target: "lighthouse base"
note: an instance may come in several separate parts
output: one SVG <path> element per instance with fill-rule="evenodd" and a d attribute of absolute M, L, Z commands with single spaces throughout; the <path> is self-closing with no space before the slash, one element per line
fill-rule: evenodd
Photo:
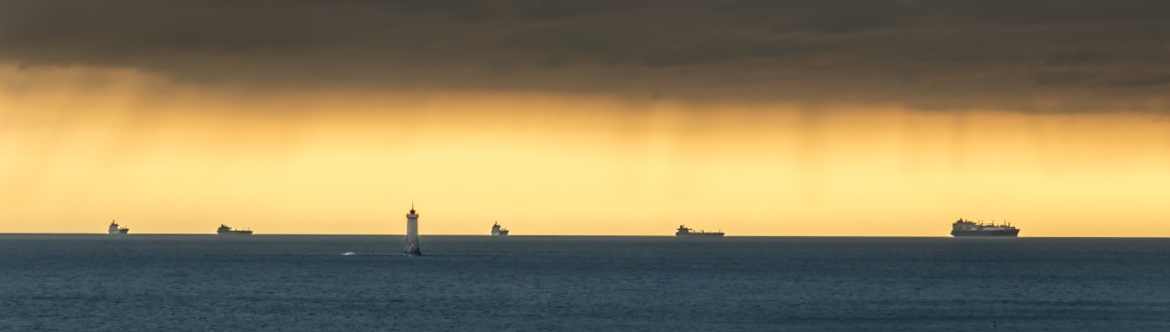
<path fill-rule="evenodd" d="M 420 249 L 416 247 L 417 248 L 409 248 L 403 251 L 405 255 L 414 256 L 421 256 L 422 254 Z"/>

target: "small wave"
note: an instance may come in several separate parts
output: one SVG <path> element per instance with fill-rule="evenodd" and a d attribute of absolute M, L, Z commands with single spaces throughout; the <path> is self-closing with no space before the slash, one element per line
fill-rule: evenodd
<path fill-rule="evenodd" d="M 346 252 L 340 254 L 343 256 L 350 256 L 357 255 L 357 253 L 350 251 L 351 252 Z"/>

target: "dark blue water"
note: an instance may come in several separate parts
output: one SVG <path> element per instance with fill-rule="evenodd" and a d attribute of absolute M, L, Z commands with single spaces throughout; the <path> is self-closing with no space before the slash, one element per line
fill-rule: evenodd
<path fill-rule="evenodd" d="M 424 257 L 397 256 L 399 237 L 259 236 L 241 241 L 194 236 L 132 236 L 121 240 L 99 236 L 0 235 L 0 330 L 273 330 L 625 330 L 919 330 L 923 331 L 1050 330 L 1170 330 L 1170 239 L 1058 239 L 960 240 L 945 238 L 733 238 L 701 240 L 666 238 L 551 237 L 424 237 Z"/>

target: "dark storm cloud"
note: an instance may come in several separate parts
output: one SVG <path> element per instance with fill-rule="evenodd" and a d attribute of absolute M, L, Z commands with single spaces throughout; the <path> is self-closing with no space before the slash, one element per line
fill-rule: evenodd
<path fill-rule="evenodd" d="M 0 61 L 27 66 L 87 65 L 137 68 L 204 85 L 230 82 L 272 87 L 348 87 L 511 90 L 728 101 L 857 102 L 901 103 L 929 109 L 1005 108 L 1015 110 L 1159 110 L 1167 104 L 1170 73 L 1170 3 L 1162 1 L 835 1 L 831 0 L 661 1 L 62 1 L 0 1 Z"/>

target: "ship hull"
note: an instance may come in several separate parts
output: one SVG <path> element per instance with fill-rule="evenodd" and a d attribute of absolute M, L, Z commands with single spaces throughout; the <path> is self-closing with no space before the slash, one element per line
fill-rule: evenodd
<path fill-rule="evenodd" d="M 226 232 L 220 232 L 216 233 L 220 236 L 231 237 L 244 237 L 251 236 L 253 235 L 251 231 L 228 231 Z"/>
<path fill-rule="evenodd" d="M 951 232 L 952 237 L 1018 237 L 1019 229 L 1013 229 L 1011 230 L 1005 230 L 983 231 L 960 231 L 956 230 Z"/>
<path fill-rule="evenodd" d="M 722 233 L 691 233 L 689 234 L 676 234 L 676 237 L 683 238 L 705 238 L 718 237 L 722 237 L 725 235 Z"/>

